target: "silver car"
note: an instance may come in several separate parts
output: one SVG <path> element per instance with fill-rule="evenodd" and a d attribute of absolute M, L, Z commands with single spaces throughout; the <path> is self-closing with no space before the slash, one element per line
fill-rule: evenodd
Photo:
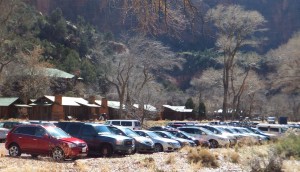
<path fill-rule="evenodd" d="M 135 130 L 135 132 L 144 137 L 147 137 L 151 139 L 154 143 L 154 152 L 172 151 L 175 151 L 181 148 L 181 146 L 179 142 L 178 141 L 166 138 L 164 138 L 160 136 L 153 131 L 143 130 Z"/>

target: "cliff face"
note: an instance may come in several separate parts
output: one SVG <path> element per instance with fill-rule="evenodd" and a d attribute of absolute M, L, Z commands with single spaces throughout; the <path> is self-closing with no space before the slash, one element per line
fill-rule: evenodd
<path fill-rule="evenodd" d="M 197 5 L 201 3 L 206 9 L 211 8 L 220 3 L 227 4 L 238 4 L 244 6 L 248 10 L 257 10 L 265 17 L 268 22 L 265 26 L 269 29 L 264 35 L 269 39 L 261 47 L 260 52 L 265 52 L 286 42 L 296 31 L 300 30 L 300 3 L 296 0 L 258 0 L 254 1 L 244 0 L 225 0 L 221 1 L 217 0 L 206 0 L 202 1 L 198 0 L 192 0 Z M 116 34 L 123 32 L 131 27 L 129 24 L 125 25 L 122 21 L 122 16 L 116 8 L 109 8 L 105 5 L 111 1 L 107 0 L 25 0 L 30 4 L 34 5 L 37 9 L 45 14 L 49 14 L 54 9 L 61 8 L 66 18 L 70 20 L 75 20 L 79 15 L 84 17 L 86 21 L 88 21 L 97 26 L 102 31 L 111 31 Z M 184 43 L 193 49 L 198 49 L 199 42 L 193 41 L 186 37 L 189 34 L 182 34 L 186 36 L 180 39 L 185 40 Z M 181 45 L 174 45 L 177 47 Z"/>

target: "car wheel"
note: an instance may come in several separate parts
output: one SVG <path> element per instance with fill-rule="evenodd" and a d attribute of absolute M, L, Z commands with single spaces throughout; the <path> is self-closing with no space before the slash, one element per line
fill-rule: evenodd
<path fill-rule="evenodd" d="M 103 144 L 100 150 L 100 153 L 102 157 L 110 157 L 111 156 L 113 151 L 110 145 L 105 144 L 104 146 Z"/>
<path fill-rule="evenodd" d="M 56 161 L 61 161 L 65 159 L 65 156 L 63 150 L 60 148 L 57 147 L 53 149 L 52 154 L 52 158 Z"/>
<path fill-rule="evenodd" d="M 219 145 L 217 141 L 215 140 L 210 140 L 210 144 L 211 148 L 218 148 Z"/>
<path fill-rule="evenodd" d="M 13 144 L 9 147 L 8 152 L 9 150 L 9 155 L 14 157 L 19 156 L 21 155 L 21 151 L 18 145 L 17 144 Z"/>
<path fill-rule="evenodd" d="M 163 150 L 163 148 L 161 144 L 155 144 L 154 147 L 154 152 L 162 152 Z"/>

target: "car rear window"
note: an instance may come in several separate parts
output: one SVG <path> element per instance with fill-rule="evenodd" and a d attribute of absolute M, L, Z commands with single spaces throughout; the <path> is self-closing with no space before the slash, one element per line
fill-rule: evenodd
<path fill-rule="evenodd" d="M 19 127 L 16 129 L 15 129 L 13 133 L 18 134 L 32 135 L 36 135 L 35 134 L 36 127 L 31 127 L 27 126 L 29 127 L 25 126 L 27 127 Z"/>
<path fill-rule="evenodd" d="M 135 126 L 141 126 L 140 122 L 134 122 L 135 124 Z"/>

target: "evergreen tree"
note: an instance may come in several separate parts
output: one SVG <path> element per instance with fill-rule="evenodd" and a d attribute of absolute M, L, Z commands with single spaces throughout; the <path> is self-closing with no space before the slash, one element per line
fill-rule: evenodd
<path fill-rule="evenodd" d="M 188 98 L 185 104 L 185 108 L 190 109 L 194 109 L 195 107 L 195 105 L 192 99 L 193 98 L 189 98 L 189 100 Z"/>
<path fill-rule="evenodd" d="M 204 103 L 205 102 L 199 102 L 198 112 L 198 116 L 199 120 L 202 120 L 206 118 L 206 107 Z"/>

